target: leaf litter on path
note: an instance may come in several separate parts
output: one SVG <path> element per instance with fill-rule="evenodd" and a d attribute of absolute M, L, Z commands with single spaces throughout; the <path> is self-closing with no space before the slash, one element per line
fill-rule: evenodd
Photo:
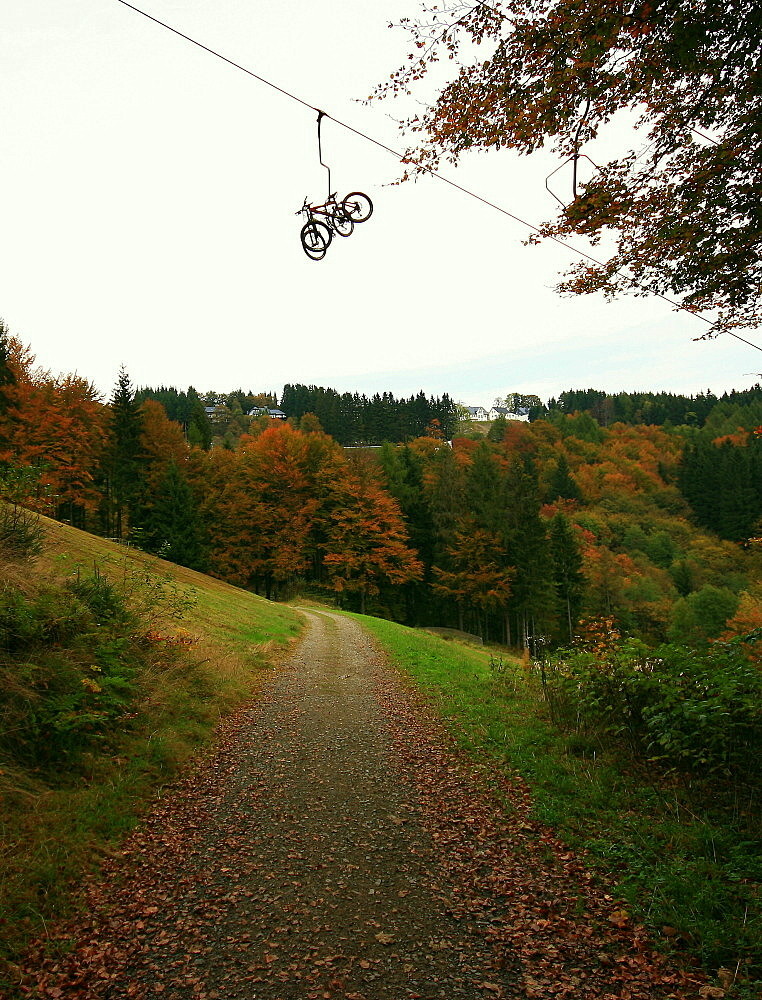
<path fill-rule="evenodd" d="M 218 745 L 184 779 L 162 793 L 148 816 L 84 889 L 82 915 L 53 934 L 73 947 L 62 957 L 47 959 L 44 941 L 29 954 L 19 996 L 151 1000 L 383 1000 L 574 997 L 578 1000 L 693 999 L 708 994 L 700 976 L 671 966 L 651 949 L 644 933 L 552 833 L 531 821 L 529 790 L 518 780 L 497 782 L 505 810 L 490 789 L 497 781 L 463 759 L 435 717 L 398 677 L 356 623 L 339 615 L 308 613 L 309 629 L 297 653 L 254 705 L 222 725 Z"/>

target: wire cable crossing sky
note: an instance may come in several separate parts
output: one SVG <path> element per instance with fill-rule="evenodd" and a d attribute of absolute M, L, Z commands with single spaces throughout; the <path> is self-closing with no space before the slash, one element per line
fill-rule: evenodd
<path fill-rule="evenodd" d="M 116 0 L 123 6 L 127 7 L 151 21 L 255 79 L 301 105 L 329 119 L 334 123 L 393 155 L 401 162 L 407 161 L 405 155 L 366 133 L 343 121 L 218 52 L 125 0 Z M 534 232 L 540 234 L 540 228 L 497 204 L 430 168 L 426 168 L 426 173 L 498 212 L 508 217 Z M 711 326 L 712 320 L 698 312 L 687 307 L 663 293 L 645 287 L 644 290 Z M 598 265 L 604 264 L 601 260 L 556 237 L 546 237 L 571 252 Z M 758 350 L 762 351 L 762 347 L 730 331 L 724 332 Z M 477 0 L 477 5 L 495 9 Z M 633 287 L 643 287 L 632 281 Z"/>
<path fill-rule="evenodd" d="M 181 0 L 68 0 L 55 4 L 0 3 L 0 59 L 6 100 L 0 102 L 0 217 L 0 315 L 46 370 L 86 376 L 107 396 L 123 363 L 135 385 L 195 386 L 199 391 L 275 391 L 287 383 L 328 386 L 340 392 L 449 395 L 470 405 L 484 405 L 515 390 L 548 399 L 580 386 L 619 391 L 723 392 L 753 384 L 747 343 L 725 337 L 699 339 L 694 317 L 652 296 L 561 296 L 556 286 L 577 247 L 525 237 L 558 208 L 541 182 L 559 163 L 552 152 L 465 154 L 450 177 L 423 172 L 401 185 L 399 121 L 418 108 L 407 95 L 377 106 L 368 132 L 354 126 L 357 104 L 406 59 L 410 47 L 406 33 L 387 28 L 416 13 L 418 0 L 385 0 L 384 7 L 347 0 L 304 5 L 303 0 Z M 319 264 L 304 255 L 296 213 L 307 192 L 323 191 L 327 176 L 318 159 L 315 120 L 324 109 L 321 147 L 339 193 L 363 191 L 374 203 L 372 223 L 337 243 Z M 601 163 L 633 141 L 629 124 L 596 140 Z M 240 85 L 239 72 L 265 85 L 258 93 Z M 437 178 L 467 197 L 449 197 Z M 184 42 L 168 45 L 167 32 Z M 222 61 L 238 72 L 219 72 Z"/>

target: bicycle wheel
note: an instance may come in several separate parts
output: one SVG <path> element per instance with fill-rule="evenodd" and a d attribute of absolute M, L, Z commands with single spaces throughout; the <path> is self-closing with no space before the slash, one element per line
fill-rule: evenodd
<path fill-rule="evenodd" d="M 310 259 L 315 260 L 320 260 L 325 256 L 327 249 L 325 242 L 315 240 L 310 234 L 308 237 L 301 240 L 303 250 Z"/>
<path fill-rule="evenodd" d="M 336 205 L 330 218 L 331 225 L 336 234 L 343 237 L 347 237 L 351 235 L 354 229 L 354 222 L 352 218 L 346 214 L 342 206 Z"/>
<path fill-rule="evenodd" d="M 342 206 L 346 215 L 355 223 L 360 223 L 366 221 L 371 217 L 373 210 L 373 205 L 371 199 L 365 194 L 361 192 L 352 192 L 343 199 Z"/>
<path fill-rule="evenodd" d="M 312 259 L 318 260 L 324 257 L 332 238 L 331 230 L 324 224 L 311 218 L 302 228 L 300 235 L 300 240 L 305 253 Z"/>

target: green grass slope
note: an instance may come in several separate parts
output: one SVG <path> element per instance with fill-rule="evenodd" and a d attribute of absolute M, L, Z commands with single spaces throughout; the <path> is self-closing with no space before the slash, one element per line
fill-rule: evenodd
<path fill-rule="evenodd" d="M 762 985 L 762 858 L 759 849 L 762 820 L 758 799 L 720 803 L 700 781 L 658 771 L 632 758 L 621 748 L 557 728 L 550 720 L 538 671 L 503 650 L 451 641 L 380 619 L 356 616 L 436 709 L 466 752 L 497 772 L 521 774 L 531 791 L 536 817 L 587 858 L 623 900 L 631 919 L 646 924 L 665 950 L 678 953 L 688 961 L 700 961 L 730 999 L 756 998 Z"/>
<path fill-rule="evenodd" d="M 26 942 L 71 907 L 71 886 L 106 854 L 133 825 L 153 794 L 191 757 L 213 741 L 218 721 L 248 701 L 300 633 L 302 619 L 295 611 L 219 581 L 41 517 L 42 553 L 28 560 L 0 554 L 0 838 L 0 988 L 13 977 L 11 965 Z"/>

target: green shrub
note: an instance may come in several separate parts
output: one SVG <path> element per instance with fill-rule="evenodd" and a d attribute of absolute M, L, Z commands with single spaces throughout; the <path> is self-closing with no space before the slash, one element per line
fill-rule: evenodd
<path fill-rule="evenodd" d="M 99 622 L 124 623 L 130 621 L 131 615 L 126 605 L 123 593 L 119 592 L 111 582 L 96 567 L 92 576 L 82 578 L 79 573 L 74 580 L 69 583 L 68 587 L 96 617 Z"/>
<path fill-rule="evenodd" d="M 0 559 L 15 561 L 23 561 L 39 554 L 42 549 L 43 530 L 37 515 L 24 508 L 23 504 L 40 492 L 39 482 L 41 470 L 29 467 L 19 467 L 3 465 L 0 469 Z"/>
<path fill-rule="evenodd" d="M 741 651 L 727 645 L 715 647 L 705 654 L 672 645 L 662 647 L 653 663 L 648 702 L 642 709 L 643 726 L 650 755 L 672 767 L 683 767 L 698 773 L 734 775 L 756 780 L 760 777 L 762 742 L 762 675 L 745 657 Z"/>
<path fill-rule="evenodd" d="M 137 640 L 129 633 L 130 615 L 119 593 L 99 574 L 64 587 L 48 587 L 31 596 L 9 589 L 0 593 L 0 673 L 4 681 L 0 687 L 0 753 L 5 759 L 24 766 L 55 768 L 75 764 L 85 751 L 105 742 L 115 720 L 127 713 L 139 694 L 137 676 L 141 655 Z"/>
<path fill-rule="evenodd" d="M 0 557 L 7 560 L 20 561 L 38 555 L 42 548 L 42 529 L 37 515 L 15 504 L 4 502 L 0 496 Z"/>
<path fill-rule="evenodd" d="M 543 667 L 546 695 L 556 722 L 572 730 L 594 732 L 609 740 L 624 741 L 633 752 L 670 769 L 682 770 L 709 777 L 722 775 L 756 783 L 760 780 L 762 759 L 762 675 L 745 657 L 742 650 L 730 644 L 718 644 L 702 651 L 676 645 L 664 645 L 652 651 L 630 640 L 610 644 L 605 648 L 562 651 Z"/>
<path fill-rule="evenodd" d="M 706 584 L 699 590 L 689 594 L 676 602 L 672 610 L 672 620 L 667 637 L 674 643 L 681 645 L 686 643 L 692 646 L 699 646 L 720 635 L 726 623 L 735 613 L 738 607 L 739 596 L 727 587 L 718 587 Z"/>

